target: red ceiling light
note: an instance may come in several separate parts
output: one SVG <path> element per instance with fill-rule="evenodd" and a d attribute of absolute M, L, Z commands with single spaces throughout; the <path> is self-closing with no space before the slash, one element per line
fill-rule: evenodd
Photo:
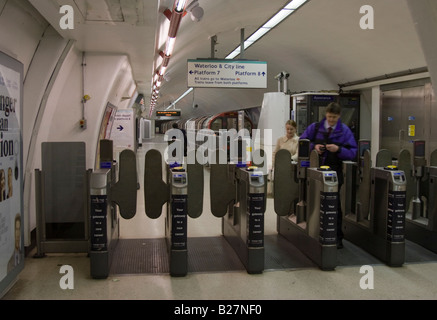
<path fill-rule="evenodd" d="M 160 51 L 159 53 L 163 59 L 160 69 L 157 73 L 158 73 L 158 78 L 154 82 L 157 88 L 152 89 L 154 93 L 152 96 L 156 93 L 157 94 L 156 90 L 160 88 L 163 77 L 166 69 L 169 63 L 170 57 L 172 55 L 176 39 L 176 37 L 180 24 L 182 18 L 185 14 L 185 11 L 187 0 L 174 0 L 173 10 L 166 9 L 163 13 L 170 21 L 170 23 L 166 45 L 165 52 Z M 153 108 L 156 104 L 156 100 L 151 101 L 151 106 L 149 116 L 151 117 L 153 110 Z"/>

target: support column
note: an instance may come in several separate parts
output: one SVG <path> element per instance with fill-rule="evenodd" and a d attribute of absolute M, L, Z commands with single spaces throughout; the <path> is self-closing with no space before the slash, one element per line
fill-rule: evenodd
<path fill-rule="evenodd" d="M 376 162 L 376 155 L 379 150 L 380 146 L 380 130 L 381 132 L 380 123 L 380 116 L 381 112 L 380 107 L 380 86 L 373 86 L 371 92 L 371 155 L 372 163 L 375 164 Z"/>

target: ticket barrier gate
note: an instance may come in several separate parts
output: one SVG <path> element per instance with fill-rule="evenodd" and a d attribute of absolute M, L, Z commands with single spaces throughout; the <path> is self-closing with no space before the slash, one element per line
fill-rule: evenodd
<path fill-rule="evenodd" d="M 146 153 L 145 162 L 144 187 L 145 205 L 146 214 L 149 218 L 156 219 L 160 217 L 163 211 L 162 206 L 166 203 L 165 230 L 165 236 L 169 255 L 170 275 L 176 277 L 186 276 L 188 272 L 188 247 L 187 243 L 188 237 L 187 230 L 188 217 L 197 218 L 202 214 L 203 206 L 203 168 L 199 163 L 189 164 L 185 167 L 177 163 L 172 162 L 166 166 L 166 183 L 162 178 L 162 157 L 160 151 L 151 149 Z"/>
<path fill-rule="evenodd" d="M 291 153 L 287 150 L 279 150 L 275 156 L 274 179 L 274 207 L 277 214 L 277 231 L 311 259 L 323 270 L 333 270 L 337 265 L 337 249 L 336 244 L 338 200 L 338 178 L 336 172 L 331 170 L 327 167 L 318 167 L 318 155 L 315 151 L 310 153 L 310 141 L 302 138 L 299 142 L 299 157 L 297 163 L 291 161 Z"/>
<path fill-rule="evenodd" d="M 427 249 L 437 253 L 437 188 L 436 184 L 437 172 L 437 150 L 431 153 L 430 162 L 430 166 L 428 166 L 425 157 L 425 141 L 416 139 L 413 143 L 413 154 L 412 161 L 408 150 L 402 150 L 399 157 L 399 167 L 404 168 L 407 178 L 407 197 L 406 195 L 407 210 L 405 222 L 405 235 L 407 239 L 420 245 Z"/>
<path fill-rule="evenodd" d="M 356 161 L 343 161 L 343 175 L 345 187 L 340 189 L 342 211 L 345 219 L 356 221 L 362 220 L 362 217 L 368 218 L 370 202 L 370 140 L 360 140 L 358 143 L 358 153 Z M 391 164 L 391 158 L 388 162 L 384 166 Z"/>
<path fill-rule="evenodd" d="M 167 242 L 167 246 L 170 250 L 170 274 L 173 276 L 184 276 L 188 273 L 187 238 L 187 213 L 188 209 L 187 205 L 188 187 L 188 179 L 186 170 L 182 167 L 174 167 L 169 169 L 167 176 L 169 180 L 170 190 L 170 205 L 167 206 L 165 225 L 165 234 Z"/>
<path fill-rule="evenodd" d="M 266 196 L 267 192 L 266 175 L 264 171 L 255 166 L 247 166 L 244 164 L 211 164 L 210 187 L 211 210 L 212 214 L 217 217 L 222 218 L 222 233 L 224 237 L 239 257 L 249 274 L 258 274 L 263 272 L 265 261 L 264 236 L 264 215 L 266 208 Z M 217 155 L 222 152 L 217 149 Z"/>
<path fill-rule="evenodd" d="M 371 182 L 370 176 L 371 166 L 370 140 L 360 140 L 358 143 L 358 153 L 356 161 L 343 161 L 343 167 L 344 187 L 340 190 L 342 210 L 344 216 L 343 219 L 356 222 L 368 220 L 369 216 L 370 204 Z M 393 164 L 391 153 L 389 150 L 383 149 L 377 153 L 376 160 L 376 167 L 386 167 Z"/>
<path fill-rule="evenodd" d="M 90 271 L 92 278 L 99 279 L 103 279 L 108 277 L 112 259 L 113 252 L 118 242 L 119 236 L 119 218 L 116 206 L 118 207 L 121 217 L 125 219 L 131 219 L 136 214 L 137 192 L 136 155 L 132 150 L 127 149 L 122 151 L 120 155 L 119 172 L 118 180 L 114 175 L 117 170 L 112 164 L 102 166 L 91 174 L 90 183 L 90 230 L 91 234 L 90 239 Z"/>
<path fill-rule="evenodd" d="M 396 166 L 392 165 L 391 155 L 389 151 L 384 149 L 379 151 L 376 158 L 376 167 L 371 167 L 370 144 L 366 141 L 359 141 L 359 153 L 357 162 L 345 162 L 343 167 L 344 183 L 341 191 L 342 195 L 343 222 L 342 226 L 345 239 L 357 245 L 392 267 L 402 266 L 405 260 L 405 219 L 407 180 L 405 173 Z"/>

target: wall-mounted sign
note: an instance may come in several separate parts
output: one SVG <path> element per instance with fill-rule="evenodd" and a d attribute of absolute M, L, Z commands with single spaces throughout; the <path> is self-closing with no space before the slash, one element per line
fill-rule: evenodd
<path fill-rule="evenodd" d="M 117 110 L 115 114 L 111 132 L 111 140 L 113 140 L 114 149 L 117 148 L 120 150 L 129 149 L 135 151 L 135 117 L 133 109 L 121 109 Z"/>
<path fill-rule="evenodd" d="M 223 88 L 267 88 L 267 62 L 262 61 L 240 60 L 188 60 L 187 76 L 188 87 L 200 87 Z"/>
<path fill-rule="evenodd" d="M 408 136 L 413 137 L 415 136 L 415 125 L 409 125 L 408 128 Z"/>

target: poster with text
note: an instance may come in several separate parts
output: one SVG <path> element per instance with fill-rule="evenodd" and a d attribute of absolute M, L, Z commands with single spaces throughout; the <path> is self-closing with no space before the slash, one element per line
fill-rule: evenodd
<path fill-rule="evenodd" d="M 21 113 L 23 65 L 19 62 L 0 51 L 0 293 L 4 290 L 23 267 L 24 265 L 23 224 L 22 159 Z"/>
<path fill-rule="evenodd" d="M 126 149 L 130 149 L 135 151 L 135 117 L 133 109 L 121 109 L 116 112 L 112 128 L 111 135 L 111 140 L 113 140 L 114 149 L 122 150 Z"/>

